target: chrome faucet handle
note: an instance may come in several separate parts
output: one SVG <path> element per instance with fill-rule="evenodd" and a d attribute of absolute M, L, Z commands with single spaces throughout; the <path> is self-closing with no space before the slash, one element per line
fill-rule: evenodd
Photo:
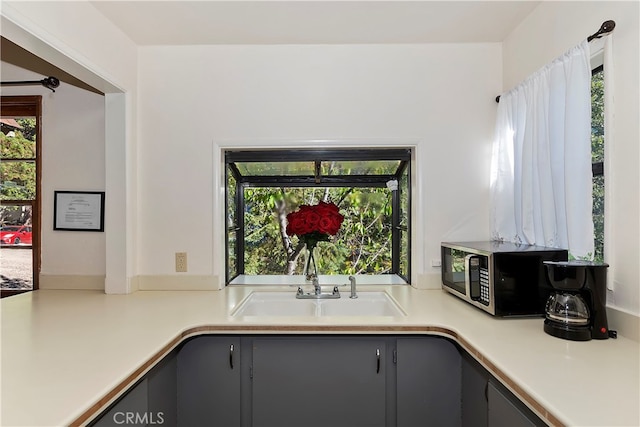
<path fill-rule="evenodd" d="M 306 293 L 303 291 L 302 287 L 298 287 L 296 294 L 296 299 L 313 299 L 317 300 L 322 299 L 337 299 L 341 298 L 341 296 L 337 286 L 333 287 L 333 293 L 322 293 L 320 285 L 316 285 L 314 292 L 310 292 Z"/>
<path fill-rule="evenodd" d="M 350 285 L 351 289 L 350 297 L 351 299 L 355 299 L 359 297 L 357 296 L 356 291 L 356 278 L 353 276 L 349 276 Z"/>

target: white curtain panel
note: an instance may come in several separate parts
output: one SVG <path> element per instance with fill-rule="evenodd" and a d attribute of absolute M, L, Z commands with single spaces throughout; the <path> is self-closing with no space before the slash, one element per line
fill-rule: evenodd
<path fill-rule="evenodd" d="M 590 88 L 591 74 L 589 46 L 586 40 L 536 72 L 515 88 L 501 96 L 498 108 L 491 171 L 491 239 L 518 243 L 567 248 L 572 256 L 582 259 L 592 259 L 594 250 L 594 230 L 592 216 L 591 123 L 591 101 Z"/>

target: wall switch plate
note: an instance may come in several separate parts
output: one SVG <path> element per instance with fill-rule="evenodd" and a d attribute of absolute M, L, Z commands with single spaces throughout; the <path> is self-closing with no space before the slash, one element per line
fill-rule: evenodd
<path fill-rule="evenodd" d="M 435 267 L 441 267 L 441 260 L 439 259 L 432 259 L 431 262 L 431 267 L 437 268 Z"/>
<path fill-rule="evenodd" d="M 178 272 L 187 272 L 187 253 L 185 252 L 176 252 L 175 255 L 175 271 Z"/>

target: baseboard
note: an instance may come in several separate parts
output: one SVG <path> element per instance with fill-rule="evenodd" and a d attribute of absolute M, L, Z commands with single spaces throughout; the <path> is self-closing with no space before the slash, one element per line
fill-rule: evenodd
<path fill-rule="evenodd" d="M 142 291 L 179 290 L 220 290 L 220 286 L 218 276 L 214 275 L 207 276 L 185 275 L 161 275 L 156 276 L 137 276 L 137 286 L 138 290 Z"/>
<path fill-rule="evenodd" d="M 100 290 L 104 291 L 105 287 L 105 275 L 54 275 L 40 274 L 39 279 L 38 288 L 44 290 Z"/>
<path fill-rule="evenodd" d="M 608 325 L 610 330 L 616 330 L 619 335 L 637 342 L 640 342 L 640 317 L 621 310 L 615 307 L 607 306 L 607 317 Z"/>
<path fill-rule="evenodd" d="M 140 281 L 139 276 L 135 276 L 131 278 L 130 277 L 129 284 L 130 293 L 136 292 L 136 291 L 140 290 L 140 284 L 139 286 Z"/>

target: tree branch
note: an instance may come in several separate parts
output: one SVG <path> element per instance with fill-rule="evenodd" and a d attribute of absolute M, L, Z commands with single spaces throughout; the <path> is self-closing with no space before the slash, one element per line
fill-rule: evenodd
<path fill-rule="evenodd" d="M 353 192 L 354 188 L 352 187 L 351 187 L 342 195 L 336 204 L 338 206 L 340 206 L 342 203 L 351 192 Z"/>
<path fill-rule="evenodd" d="M 287 226 L 286 217 L 287 214 L 286 209 L 286 204 L 283 196 L 283 198 L 276 201 L 275 206 L 278 219 L 279 232 L 280 238 L 283 248 L 289 259 L 294 250 L 292 246 L 291 238 L 287 235 L 286 230 L 286 224 Z M 284 189 L 280 187 L 280 190 L 284 196 Z"/>
<path fill-rule="evenodd" d="M 369 266 L 375 259 L 379 257 L 382 252 L 386 249 L 387 249 L 387 246 L 391 239 L 389 237 L 386 241 L 380 248 L 373 256 L 369 258 L 369 262 L 363 267 L 366 267 L 361 269 L 355 274 L 359 274 L 366 270 L 364 269 Z M 388 271 L 388 270 L 389 269 L 385 270 Z"/>
<path fill-rule="evenodd" d="M 287 256 L 287 260 L 286 275 L 292 275 L 295 271 L 299 256 L 305 245 L 301 240 L 294 249 L 291 237 L 286 234 L 286 207 L 284 189 L 280 188 L 283 197 L 276 202 L 276 210 L 278 218 L 279 233 L 283 248 Z"/>

